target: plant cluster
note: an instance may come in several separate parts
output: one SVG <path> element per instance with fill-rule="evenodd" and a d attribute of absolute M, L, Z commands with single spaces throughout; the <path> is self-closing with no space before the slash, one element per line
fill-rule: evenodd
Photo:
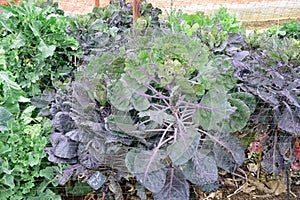
<path fill-rule="evenodd" d="M 299 114 L 299 81 L 300 51 L 299 44 L 294 40 L 287 37 L 280 39 L 276 36 L 270 37 L 266 35 L 261 35 L 257 36 L 255 32 L 250 38 L 248 43 L 249 47 L 245 46 L 243 59 L 234 63 L 235 69 L 235 75 L 238 79 L 240 88 L 247 92 L 255 95 L 263 106 L 259 108 L 253 113 L 252 124 L 258 132 L 265 132 L 261 136 L 260 142 L 264 149 L 264 155 L 262 165 L 267 172 L 277 175 L 285 168 L 289 168 L 295 162 L 300 160 L 300 155 L 296 153 L 295 142 L 300 133 L 299 125 L 300 121 Z M 260 44 L 251 43 L 255 37 L 259 37 Z"/>
<path fill-rule="evenodd" d="M 106 8 L 95 8 L 93 12 L 83 16 L 67 17 L 53 4 L 37 6 L 30 0 L 18 6 L 3 7 L 3 12 L 0 16 L 1 35 L 0 45 L 0 160 L 2 164 L 0 171 L 0 198 L 26 199 L 61 199 L 46 187 L 50 184 L 64 185 L 70 180 L 76 180 L 79 184 L 87 182 L 94 190 L 109 189 L 116 199 L 122 199 L 122 189 L 119 183 L 135 179 L 135 192 L 142 199 L 146 199 L 146 189 L 151 191 L 155 199 L 189 199 L 193 194 L 191 189 L 209 192 L 217 190 L 220 183 L 219 168 L 233 174 L 245 161 L 244 149 L 238 133 L 253 128 L 257 133 L 256 138 L 263 155 L 262 166 L 266 172 L 277 175 L 285 169 L 298 169 L 300 161 L 299 146 L 300 121 L 299 116 L 299 44 L 296 23 L 292 22 L 283 26 L 284 35 L 272 36 L 267 32 L 246 36 L 235 16 L 230 15 L 225 8 L 220 8 L 211 18 L 202 13 L 185 14 L 180 11 L 171 13 L 164 23 L 157 18 L 162 11 L 143 1 L 140 8 L 142 17 L 132 26 L 132 5 L 123 0 L 113 1 Z M 45 160 L 47 152 L 49 161 L 59 165 L 53 166 Z M 50 144 L 46 147 L 50 131 Z M 67 166 L 62 170 L 61 165 Z"/>
<path fill-rule="evenodd" d="M 88 179 L 93 175 L 92 171 L 102 166 L 110 169 L 120 177 L 135 176 L 140 184 L 154 193 L 155 199 L 189 199 L 189 181 L 204 191 L 215 191 L 218 187 L 218 167 L 232 173 L 244 162 L 244 150 L 238 139 L 230 134 L 243 128 L 246 124 L 251 112 L 255 106 L 255 98 L 249 94 L 234 91 L 235 81 L 230 57 L 226 55 L 215 55 L 200 39 L 163 29 L 156 30 L 150 28 L 145 31 L 134 31 L 128 37 L 124 52 L 118 55 L 104 54 L 91 63 L 84 69 L 78 72 L 68 94 L 61 99 L 54 99 L 50 111 L 53 116 L 52 123 L 56 131 L 51 136 L 52 148 L 46 149 L 52 162 L 73 164 L 59 176 L 60 183 L 64 184 L 74 175 L 80 174 Z M 40 103 L 44 99 L 49 98 L 45 95 L 40 97 Z M 141 199 L 145 194 L 145 190 L 140 195 Z"/>
<path fill-rule="evenodd" d="M 185 32 L 188 36 L 192 36 L 192 35 L 203 27 L 212 26 L 217 24 L 221 25 L 223 30 L 228 33 L 230 32 L 234 32 L 236 33 L 242 30 L 241 24 L 242 23 L 237 21 L 236 16 L 232 15 L 228 13 L 226 8 L 224 7 L 220 7 L 214 15 L 210 17 L 206 15 L 202 12 L 198 12 L 194 14 L 190 14 L 184 13 L 181 11 L 172 11 L 169 15 L 167 20 L 164 24 L 169 28 L 178 32 Z"/>
<path fill-rule="evenodd" d="M 35 106 L 30 105 L 30 99 L 26 98 L 26 94 L 16 82 L 14 76 L 8 71 L 4 71 L 0 70 L 0 154 L 0 199 L 23 199 L 25 196 L 28 199 L 60 199 L 60 197 L 55 195 L 51 190 L 47 189 L 47 186 L 52 183 L 55 185 L 54 168 L 47 166 L 49 163 L 46 159 L 46 155 L 44 149 L 48 143 L 48 135 L 52 130 L 51 124 L 49 119 L 36 116 Z M 0 48 L 0 69 L 6 69 L 5 51 Z"/>
<path fill-rule="evenodd" d="M 72 18 L 66 30 L 68 34 L 73 36 L 79 43 L 82 49 L 83 53 L 82 61 L 89 61 L 91 56 L 103 53 L 108 51 L 113 52 L 117 50 L 124 42 L 124 36 L 130 27 L 131 29 L 133 25 L 132 12 L 132 4 L 128 3 L 124 0 L 120 0 L 118 1 L 111 1 L 109 5 L 103 8 L 95 7 L 93 12 L 83 15 L 76 16 Z M 138 20 L 144 19 L 148 26 L 152 26 L 157 27 L 160 25 L 159 20 L 159 15 L 163 12 L 158 8 L 154 8 L 152 4 L 141 1 L 140 5 L 141 19 Z"/>
<path fill-rule="evenodd" d="M 280 37 L 284 37 L 293 38 L 299 40 L 300 40 L 300 22 L 295 20 L 291 21 L 283 24 L 284 25 L 280 27 L 276 26 L 272 26 L 268 28 L 267 33 L 271 35 L 278 35 Z"/>
<path fill-rule="evenodd" d="M 69 74 L 74 69 L 75 65 L 74 59 L 80 55 L 78 43 L 74 38 L 67 35 L 65 29 L 70 19 L 63 15 L 61 11 L 57 9 L 57 4 L 41 8 L 36 6 L 32 1 L 19 3 L 20 5 L 1 6 L 2 12 L 0 16 L 0 30 L 1 34 L 0 38 L 1 46 L 6 52 L 7 69 L 0 69 L 10 71 L 16 78 L 16 82 L 27 92 L 32 96 L 39 93 L 41 89 L 47 88 L 53 84 L 53 80 L 57 80 Z"/>

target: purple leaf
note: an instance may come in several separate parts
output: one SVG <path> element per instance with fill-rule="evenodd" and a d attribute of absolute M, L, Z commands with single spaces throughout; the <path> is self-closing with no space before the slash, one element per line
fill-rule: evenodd
<path fill-rule="evenodd" d="M 74 122 L 70 116 L 69 112 L 60 112 L 56 113 L 52 121 L 52 123 L 53 127 L 61 132 L 63 132 L 65 133 L 74 129 L 75 129 L 75 125 Z"/>
<path fill-rule="evenodd" d="M 78 155 L 77 154 L 78 143 L 67 138 L 66 136 L 62 135 L 59 140 L 58 144 L 54 147 L 53 151 L 55 155 L 56 156 L 62 158 L 69 159 L 74 158 Z"/>
<path fill-rule="evenodd" d="M 84 144 L 80 143 L 78 147 L 78 160 L 80 163 L 81 164 L 87 168 L 92 169 L 98 168 L 100 165 L 99 161 L 94 157 Z"/>
<path fill-rule="evenodd" d="M 279 118 L 278 126 L 283 130 L 287 131 L 288 132 L 293 133 L 297 135 L 300 135 L 300 120 L 299 115 L 300 117 L 300 112 L 299 108 L 295 108 L 293 111 L 289 106 L 283 111 L 283 113 Z"/>
<path fill-rule="evenodd" d="M 261 164 L 263 169 L 268 173 L 274 173 L 275 176 L 279 175 L 282 172 L 283 168 L 283 161 L 284 161 L 282 156 L 281 156 L 279 151 L 274 147 L 264 154 L 262 163 Z"/>
<path fill-rule="evenodd" d="M 78 158 L 66 159 L 55 156 L 54 151 L 53 153 L 53 148 L 45 148 L 45 151 L 48 155 L 48 159 L 50 162 L 64 164 L 74 164 L 78 162 L 77 159 Z"/>
<path fill-rule="evenodd" d="M 188 180 L 202 188 L 202 191 L 205 191 L 210 192 L 215 191 L 216 185 L 218 185 L 217 180 L 218 182 L 218 170 L 215 159 L 211 151 L 207 149 L 200 149 L 193 158 L 182 167 L 183 169 L 183 173 Z M 206 187 L 208 186 L 215 186 L 213 187 Z"/>
<path fill-rule="evenodd" d="M 144 151 L 146 150 L 139 151 L 135 149 L 134 149 L 129 152 L 128 153 L 126 157 L 126 165 L 129 171 L 131 171 L 136 177 L 139 182 L 148 189 L 154 193 L 158 192 L 162 189 L 165 184 L 166 180 L 166 173 L 165 166 L 162 162 L 162 161 L 165 157 L 166 156 L 164 152 L 158 150 L 148 151 Z"/>
<path fill-rule="evenodd" d="M 217 133 L 217 134 L 213 136 L 209 136 L 214 142 L 215 144 L 213 150 L 217 164 L 220 167 L 225 170 L 229 172 L 233 172 L 234 171 L 240 166 L 243 164 L 245 157 L 244 153 L 244 149 L 239 139 L 226 133 Z"/>
<path fill-rule="evenodd" d="M 157 200 L 189 200 L 189 184 L 184 176 L 180 170 L 175 168 L 170 168 L 167 173 L 167 175 L 166 182 L 164 186 L 158 193 L 154 193 L 154 199 Z"/>

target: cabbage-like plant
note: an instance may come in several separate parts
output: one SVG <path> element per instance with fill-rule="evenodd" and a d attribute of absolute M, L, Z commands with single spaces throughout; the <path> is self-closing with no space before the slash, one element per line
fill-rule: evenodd
<path fill-rule="evenodd" d="M 94 176 L 101 177 L 109 176 L 110 184 L 115 183 L 111 177 L 135 177 L 140 184 L 138 193 L 141 198 L 145 199 L 145 187 L 153 193 L 155 199 L 189 199 L 190 193 L 189 187 L 191 183 L 203 191 L 215 191 L 218 187 L 218 167 L 232 173 L 244 162 L 244 150 L 238 138 L 231 135 L 245 126 L 255 106 L 255 101 L 251 94 L 235 91 L 235 81 L 230 57 L 225 55 L 215 55 L 199 38 L 191 38 L 181 33 L 173 33 L 163 29 L 157 30 L 148 29 L 140 31 L 133 31 L 129 37 L 128 42 L 118 55 L 104 54 L 92 62 L 85 68 L 78 72 L 67 95 L 58 95 L 53 99 L 50 111 L 54 116 L 52 121 L 56 131 L 51 137 L 52 147 L 47 149 L 50 161 L 71 164 L 59 177 L 59 182 L 63 184 L 72 177 L 83 177 L 96 189 L 101 188 Z M 120 196 L 120 188 L 113 190 L 116 196 Z M 107 169 L 102 171 L 102 176 L 98 175 L 103 165 Z"/>

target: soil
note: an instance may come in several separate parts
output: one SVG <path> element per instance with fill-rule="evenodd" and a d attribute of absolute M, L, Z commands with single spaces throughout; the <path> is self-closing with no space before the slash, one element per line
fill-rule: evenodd
<path fill-rule="evenodd" d="M 250 174 L 246 172 L 249 181 L 247 182 L 242 178 L 238 176 L 224 173 L 225 175 L 220 174 L 223 183 L 216 192 L 210 193 L 205 193 L 200 191 L 192 185 L 190 199 L 205 200 L 220 200 L 224 199 L 233 200 L 246 200 L 250 199 L 265 200 L 287 200 L 288 196 L 286 186 L 283 182 L 285 181 L 284 177 L 280 175 L 278 178 L 274 179 L 266 175 L 262 174 L 260 180 Z M 95 191 L 85 195 L 74 195 L 62 196 L 62 200 L 115 200 L 113 193 L 106 193 L 105 197 L 103 197 L 104 192 L 100 191 L 96 192 Z M 300 172 L 292 176 L 290 180 L 292 184 L 290 188 L 291 193 L 289 195 L 291 200 L 295 200 L 300 199 L 300 185 L 295 183 L 300 181 Z M 133 192 L 135 188 L 131 188 L 124 182 L 121 186 L 123 190 L 123 200 L 139 200 L 140 198 Z M 147 190 L 147 200 L 153 200 L 151 193 Z"/>

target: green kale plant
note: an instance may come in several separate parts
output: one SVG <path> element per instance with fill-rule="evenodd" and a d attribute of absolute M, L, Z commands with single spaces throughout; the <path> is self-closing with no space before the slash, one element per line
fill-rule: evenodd
<path fill-rule="evenodd" d="M 0 199 L 43 199 L 47 200 L 54 199 L 60 199 L 60 197 L 55 195 L 52 191 L 46 188 L 51 184 L 55 185 L 56 183 L 54 178 L 55 170 L 45 158 L 44 148 L 48 142 L 48 135 L 52 130 L 51 125 L 49 120 L 45 118 L 37 117 L 35 107 L 30 105 L 30 99 L 26 98 L 26 94 L 16 82 L 14 76 L 8 71 L 3 71 L 7 68 L 4 49 L 0 49 L 0 67 L 4 70 L 0 70 L 0 156 Z"/>
<path fill-rule="evenodd" d="M 0 159 L 2 164 L 0 168 L 0 199 L 40 199 L 54 200 L 61 199 L 55 193 L 46 187 L 57 184 L 54 175 L 56 174 L 56 169 L 50 166 L 46 159 L 45 161 L 46 154 L 44 150 L 45 147 L 48 143 L 48 135 L 52 128 L 49 120 L 41 117 L 34 117 L 34 111 L 35 107 L 29 106 L 21 113 L 20 117 L 13 117 L 7 121 L 7 125 L 5 130 L 2 129 L 0 133 Z M 1 107 L 0 108 L 0 112 L 2 112 Z"/>
<path fill-rule="evenodd" d="M 42 89 L 52 86 L 52 81 L 62 78 L 70 73 L 75 68 L 75 58 L 79 56 L 79 48 L 78 43 L 74 38 L 67 35 L 65 29 L 69 21 L 69 17 L 64 16 L 57 11 L 57 5 L 49 6 L 42 8 L 35 6 L 32 0 L 27 2 L 21 2 L 19 6 L 13 5 L 5 6 L 1 6 L 2 12 L 0 16 L 0 46 L 5 50 L 7 66 L 7 70 L 11 72 L 16 78 L 16 82 L 31 96 L 37 94 Z"/>

